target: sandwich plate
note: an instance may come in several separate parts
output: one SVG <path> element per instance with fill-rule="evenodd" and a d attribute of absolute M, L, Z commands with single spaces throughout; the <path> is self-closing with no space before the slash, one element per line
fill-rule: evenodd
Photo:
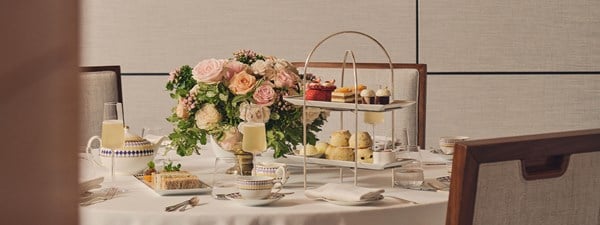
<path fill-rule="evenodd" d="M 172 195 L 193 195 L 197 194 L 210 193 L 212 189 L 212 187 L 205 183 L 200 180 L 201 186 L 200 188 L 184 189 L 175 189 L 165 190 L 155 187 L 152 183 L 148 182 L 143 179 L 143 175 L 139 174 L 138 175 L 134 175 L 135 178 L 144 184 L 153 191 L 159 195 L 163 196 Z"/>

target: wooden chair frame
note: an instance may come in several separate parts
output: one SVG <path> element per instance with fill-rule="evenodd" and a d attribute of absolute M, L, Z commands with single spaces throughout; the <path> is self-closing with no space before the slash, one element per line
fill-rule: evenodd
<path fill-rule="evenodd" d="M 451 184 L 446 222 L 447 225 L 469 225 L 473 223 L 475 200 L 477 189 L 479 166 L 484 163 L 488 163 L 515 160 L 520 160 L 522 165 L 522 173 L 525 180 L 531 180 L 558 177 L 565 173 L 568 166 L 570 154 L 600 151 L 600 129 L 589 130 L 573 131 L 492 139 L 468 141 L 457 143 L 453 159 Z"/>
<path fill-rule="evenodd" d="M 392 69 L 414 69 L 418 71 L 418 90 L 417 97 L 418 95 L 417 104 L 417 144 L 423 148 L 425 147 L 426 109 L 426 101 L 427 69 L 426 64 L 416 64 L 396 63 L 392 63 Z M 357 69 L 390 69 L 390 63 L 356 63 Z M 308 67 L 313 68 L 343 68 L 343 63 L 339 62 L 310 62 Z M 293 65 L 297 67 L 304 67 L 306 62 L 292 62 Z M 346 67 L 353 65 L 346 64 Z"/>

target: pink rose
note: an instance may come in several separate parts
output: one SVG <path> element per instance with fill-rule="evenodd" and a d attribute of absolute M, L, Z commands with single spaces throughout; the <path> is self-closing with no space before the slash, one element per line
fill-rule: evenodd
<path fill-rule="evenodd" d="M 224 73 L 223 65 L 225 64 L 226 60 L 218 59 L 207 59 L 200 62 L 194 67 L 192 71 L 193 77 L 196 81 L 209 84 L 212 84 L 220 82 L 223 79 Z"/>
<path fill-rule="evenodd" d="M 225 63 L 224 67 L 226 68 L 226 72 L 224 76 L 225 80 L 229 80 L 236 74 L 247 69 L 248 67 L 249 66 L 245 64 L 238 61 L 232 60 Z"/>
<path fill-rule="evenodd" d="M 280 88 L 284 87 L 291 88 L 295 87 L 299 79 L 298 75 L 288 70 L 280 70 L 274 78 L 274 82 L 275 86 Z"/>
<path fill-rule="evenodd" d="M 219 141 L 218 140 L 218 145 L 223 149 L 227 151 L 238 152 L 236 151 L 241 151 L 242 134 L 234 127 L 229 127 L 224 130 L 223 135 Z"/>
<path fill-rule="evenodd" d="M 254 99 L 256 104 L 267 106 L 269 106 L 273 104 L 277 96 L 275 91 L 273 88 L 271 83 L 267 81 L 266 81 L 256 89 L 253 95 L 253 99 Z"/>
<path fill-rule="evenodd" d="M 235 74 L 230 81 L 230 83 L 228 87 L 234 94 L 239 95 L 246 94 L 251 91 L 254 86 L 256 82 L 256 78 L 245 71 L 242 71 L 242 72 Z"/>

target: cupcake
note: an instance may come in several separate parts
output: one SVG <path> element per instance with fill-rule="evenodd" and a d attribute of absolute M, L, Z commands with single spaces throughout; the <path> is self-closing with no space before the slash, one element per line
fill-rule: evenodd
<path fill-rule="evenodd" d="M 385 88 L 377 90 L 377 91 L 375 95 L 375 104 L 389 104 L 390 100 L 391 93 L 387 87 L 385 87 Z"/>
<path fill-rule="evenodd" d="M 308 83 L 306 88 L 305 97 L 306 100 L 325 101 L 331 101 L 331 94 L 336 88 L 335 83 L 334 85 L 335 80 L 329 81 L 325 81 L 322 85 L 319 78 L 310 83 Z"/>
<path fill-rule="evenodd" d="M 374 91 L 369 89 L 365 89 L 360 92 L 360 95 L 362 99 L 362 103 L 367 104 L 375 104 L 375 93 Z"/>

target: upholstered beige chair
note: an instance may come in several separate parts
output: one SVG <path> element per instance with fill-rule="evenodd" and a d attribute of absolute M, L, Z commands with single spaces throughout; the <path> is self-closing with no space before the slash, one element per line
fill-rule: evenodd
<path fill-rule="evenodd" d="M 120 66 L 95 66 L 93 67 L 82 67 L 80 78 L 81 90 L 80 118 L 81 122 L 80 143 L 80 150 L 84 151 L 88 139 L 92 136 L 101 134 L 101 125 L 103 118 L 103 106 L 105 102 L 122 102 L 121 77 Z"/>
<path fill-rule="evenodd" d="M 504 138 L 464 142 L 457 145 L 454 156 L 446 225 L 596 225 L 600 224 L 600 129 L 596 129 Z"/>
<path fill-rule="evenodd" d="M 376 90 L 383 87 L 387 87 L 393 90 L 393 99 L 398 100 L 411 100 L 416 101 L 416 104 L 403 109 L 396 110 L 387 114 L 384 124 L 376 125 L 376 136 L 391 136 L 390 131 L 393 125 L 395 129 L 395 137 L 400 138 L 403 127 L 408 130 L 409 138 L 409 144 L 414 145 L 418 145 L 425 149 L 426 93 L 426 89 L 427 73 L 426 64 L 415 64 L 393 63 L 392 66 L 394 73 L 394 80 L 393 84 L 390 83 L 391 69 L 389 63 L 356 63 L 358 83 L 366 85 L 368 89 Z M 343 84 L 341 79 L 342 63 L 322 62 L 311 62 L 308 66 L 306 72 L 326 80 L 335 78 L 337 87 L 344 86 L 353 86 L 353 71 L 351 62 L 345 65 Z M 354 120 L 344 118 L 344 121 L 338 122 L 337 118 L 330 118 L 328 124 L 332 124 L 337 129 L 339 123 L 343 123 L 344 128 L 351 130 L 354 128 Z M 366 125 L 359 120 L 359 129 L 363 131 L 371 131 L 370 125 Z M 305 62 L 292 62 L 302 72 L 304 71 Z M 396 113 L 396 120 L 394 125 L 390 123 L 391 113 Z M 332 130 L 321 132 L 329 135 Z"/>

